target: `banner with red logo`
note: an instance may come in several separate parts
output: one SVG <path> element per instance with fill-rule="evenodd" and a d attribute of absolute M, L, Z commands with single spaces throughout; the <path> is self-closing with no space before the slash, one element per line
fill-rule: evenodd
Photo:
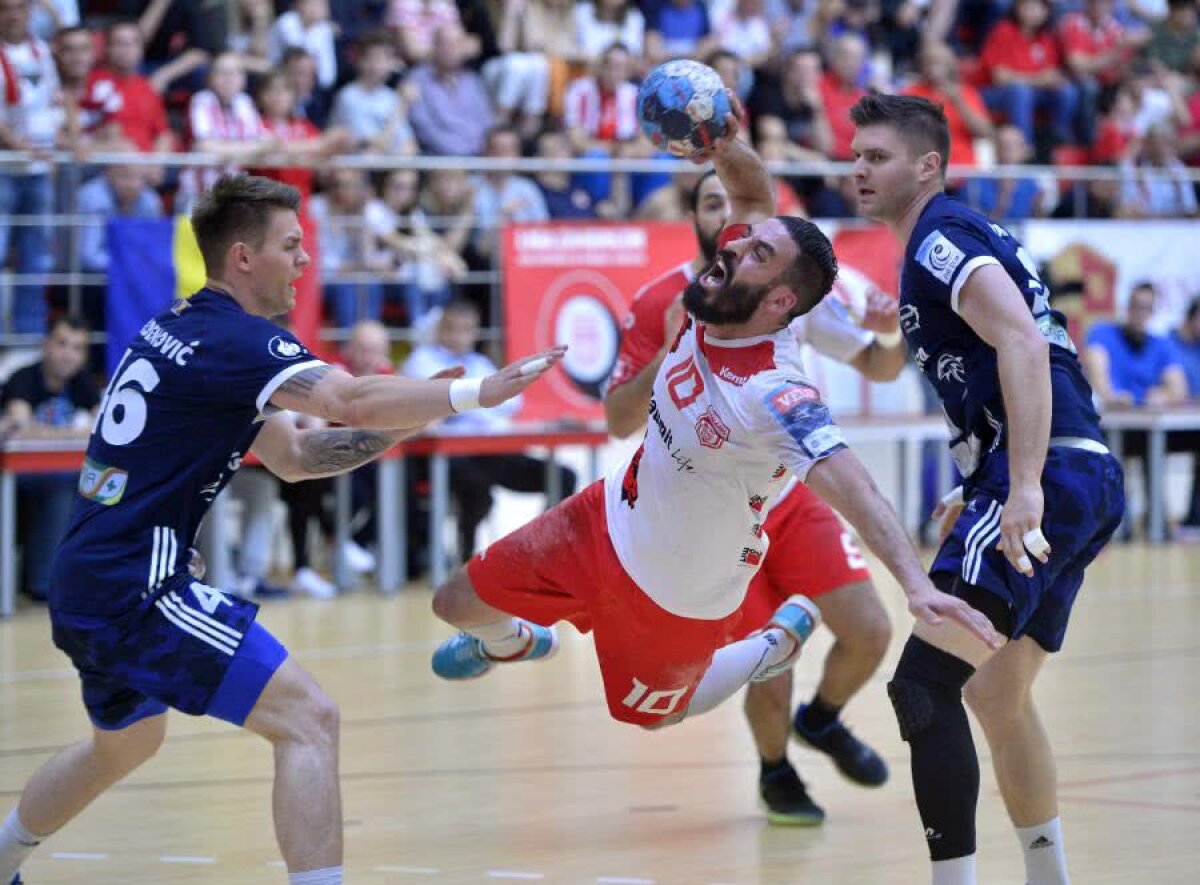
<path fill-rule="evenodd" d="M 618 353 L 620 324 L 635 293 L 652 278 L 696 256 L 697 244 L 690 224 L 562 222 L 538 224 L 516 224 L 506 227 L 503 238 L 504 306 L 506 358 L 510 360 L 559 344 L 570 347 L 562 364 L 526 391 L 519 420 L 594 419 L 603 418 L 602 392 Z"/>

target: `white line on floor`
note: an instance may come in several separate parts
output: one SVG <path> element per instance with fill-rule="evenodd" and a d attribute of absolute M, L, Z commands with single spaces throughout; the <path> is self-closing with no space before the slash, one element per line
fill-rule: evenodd
<path fill-rule="evenodd" d="M 422 875 L 435 875 L 441 872 L 440 868 L 424 867 L 396 866 L 395 865 L 376 866 L 375 871 L 380 872 L 389 872 L 404 873 Z"/>
<path fill-rule="evenodd" d="M 499 879 L 536 880 L 545 879 L 544 874 L 533 872 L 493 871 L 488 871 L 488 876 L 492 878 Z"/>
<path fill-rule="evenodd" d="M 602 885 L 655 885 L 656 880 L 643 878 L 629 877 L 618 877 L 600 876 L 596 881 Z"/>
<path fill-rule="evenodd" d="M 162 856 L 158 859 L 161 863 L 174 864 L 184 864 L 207 865 L 216 864 L 216 859 L 212 857 L 190 856 Z"/>
<path fill-rule="evenodd" d="M 81 860 L 98 861 L 107 860 L 109 856 L 107 853 L 77 852 L 52 852 L 51 857 L 55 859 L 70 860 Z"/>

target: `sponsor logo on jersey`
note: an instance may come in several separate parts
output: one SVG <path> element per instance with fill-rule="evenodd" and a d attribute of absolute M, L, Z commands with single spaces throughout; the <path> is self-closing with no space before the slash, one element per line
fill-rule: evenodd
<path fill-rule="evenodd" d="M 948 286 L 951 282 L 955 273 L 967 256 L 938 230 L 934 230 L 923 240 L 916 253 L 916 260 L 935 277 Z"/>
<path fill-rule="evenodd" d="M 771 481 L 776 481 L 785 477 L 788 472 L 788 467 L 784 464 L 779 464 L 771 476 Z"/>
<path fill-rule="evenodd" d="M 937 363 L 936 373 L 939 381 L 949 380 L 959 383 L 965 383 L 965 370 L 963 357 L 947 353 L 940 356 Z"/>
<path fill-rule="evenodd" d="M 763 555 L 761 551 L 750 547 L 744 547 L 740 556 L 740 562 L 745 565 L 755 567 L 759 566 L 762 560 Z"/>
<path fill-rule="evenodd" d="M 920 372 L 924 372 L 926 363 L 928 360 L 930 355 L 923 347 L 919 347 L 914 355 L 914 360 Z"/>
<path fill-rule="evenodd" d="M 296 359 L 304 355 L 305 349 L 302 345 L 281 336 L 273 336 L 268 343 L 268 350 L 270 354 L 278 359 L 288 361 Z"/>
<path fill-rule="evenodd" d="M 714 408 L 709 407 L 704 414 L 700 416 L 695 426 L 696 432 L 700 442 L 703 446 L 714 449 L 719 449 L 730 437 L 730 430 L 717 413 Z"/>
<path fill-rule="evenodd" d="M 755 538 L 761 538 L 763 534 L 762 524 L 756 524 L 752 526 L 751 531 Z"/>
<path fill-rule="evenodd" d="M 669 453 L 676 463 L 677 472 L 694 472 L 694 467 L 693 462 L 680 448 L 676 448 Z"/>
<path fill-rule="evenodd" d="M 794 407 L 805 402 L 819 401 L 819 394 L 813 387 L 799 386 L 782 387 L 770 395 L 770 405 L 780 414 L 785 414 Z"/>
<path fill-rule="evenodd" d="M 649 414 L 656 427 L 660 437 L 667 448 L 671 449 L 673 445 L 673 436 L 662 415 L 657 404 L 656 400 L 652 397 L 650 401 Z"/>
<path fill-rule="evenodd" d="M 196 348 L 200 343 L 198 339 L 185 344 L 163 329 L 155 320 L 151 319 L 140 330 L 139 335 L 153 349 L 158 351 L 170 361 L 181 367 L 186 367 Z"/>
<path fill-rule="evenodd" d="M 920 319 L 919 310 L 915 305 L 909 304 L 900 305 L 899 312 L 899 318 L 902 330 L 906 334 L 910 334 L 920 329 Z"/>
<path fill-rule="evenodd" d="M 803 438 L 801 444 L 811 457 L 818 458 L 830 454 L 838 448 L 845 445 L 845 440 L 840 428 L 835 425 L 829 424 L 812 431 Z"/>
<path fill-rule="evenodd" d="M 721 378 L 737 386 L 742 386 L 749 380 L 750 376 L 746 375 L 739 375 L 727 366 L 721 366 L 717 371 L 717 375 Z"/>
<path fill-rule="evenodd" d="M 81 496 L 103 505 L 109 506 L 117 504 L 122 498 L 128 482 L 128 473 L 120 469 L 103 465 L 86 457 L 80 475 L 78 489 Z"/>
<path fill-rule="evenodd" d="M 699 398 L 705 387 L 703 379 L 693 358 L 690 355 L 687 359 L 668 370 L 666 374 L 668 392 L 673 402 L 678 409 L 682 410 Z"/>
<path fill-rule="evenodd" d="M 766 497 L 759 495 L 754 495 L 748 501 L 750 509 L 756 513 L 761 513 L 766 502 Z"/>

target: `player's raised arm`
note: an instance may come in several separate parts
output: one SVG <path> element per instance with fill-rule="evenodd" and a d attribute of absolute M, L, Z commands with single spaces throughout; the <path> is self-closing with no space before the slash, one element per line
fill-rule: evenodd
<path fill-rule="evenodd" d="M 770 174 L 761 159 L 751 146 L 738 136 L 742 108 L 736 96 L 729 92 L 732 111 L 728 116 L 726 131 L 714 142 L 713 147 L 692 157 L 693 162 L 701 163 L 711 160 L 728 194 L 732 209 L 729 224 L 751 224 L 775 215 L 775 188 Z"/>

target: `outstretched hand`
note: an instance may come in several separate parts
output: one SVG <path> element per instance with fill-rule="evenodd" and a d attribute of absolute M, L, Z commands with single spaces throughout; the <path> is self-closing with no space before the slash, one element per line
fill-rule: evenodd
<path fill-rule="evenodd" d="M 716 137 L 712 145 L 696 152 L 687 158 L 696 165 L 703 165 L 711 161 L 713 156 L 738 138 L 741 130 L 741 120 L 744 115 L 744 109 L 741 102 L 732 90 L 726 89 L 726 94 L 730 102 L 731 110 L 725 117 L 725 131 L 720 135 Z"/>
<path fill-rule="evenodd" d="M 483 380 L 480 390 L 479 403 L 482 408 L 490 408 L 498 405 L 521 393 L 561 361 L 567 350 L 567 346 L 557 346 L 548 350 L 528 356 L 511 363 Z"/>
<path fill-rule="evenodd" d="M 963 627 L 994 650 L 999 649 L 1006 640 L 994 627 L 987 617 L 964 601 L 939 590 L 927 580 L 924 585 L 908 596 L 908 607 L 911 614 L 919 621 L 935 626 L 948 619 Z"/>

